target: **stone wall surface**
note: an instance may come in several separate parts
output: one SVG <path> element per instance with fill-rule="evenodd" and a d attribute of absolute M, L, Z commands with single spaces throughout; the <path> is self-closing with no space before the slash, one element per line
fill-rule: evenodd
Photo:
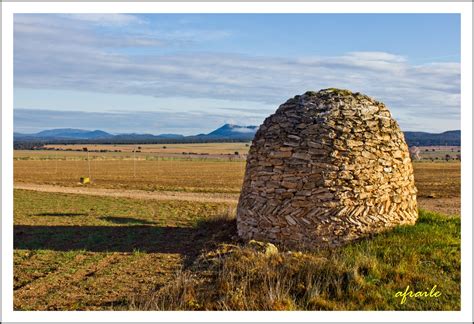
<path fill-rule="evenodd" d="M 290 247 L 311 248 L 326 246 L 337 246 L 372 233 L 376 233 L 400 224 L 414 224 L 418 216 L 413 171 L 409 151 L 402 132 L 385 105 L 362 94 L 336 89 L 327 89 L 317 92 L 308 92 L 290 99 L 279 107 L 277 111 L 266 119 L 257 132 L 249 152 L 243 186 L 237 210 L 237 223 L 239 235 L 246 239 L 264 240 L 283 244 Z"/>

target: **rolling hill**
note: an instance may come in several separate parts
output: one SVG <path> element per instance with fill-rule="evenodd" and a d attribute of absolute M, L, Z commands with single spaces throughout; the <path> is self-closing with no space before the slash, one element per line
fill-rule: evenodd
<path fill-rule="evenodd" d="M 93 143 L 182 143 L 221 141 L 251 141 L 259 127 L 257 126 L 243 126 L 230 124 L 226 124 L 207 134 L 201 134 L 190 136 L 186 136 L 178 134 L 161 134 L 159 135 L 131 133 L 114 135 L 101 130 L 95 130 L 91 131 L 87 130 L 66 128 L 60 129 L 45 130 L 34 134 L 28 134 L 14 133 L 14 141 L 17 143 L 22 142 L 57 143 L 59 142 L 72 143 L 84 142 Z M 456 146 L 460 146 L 461 138 L 461 134 L 460 130 L 454 130 L 441 133 L 414 132 L 410 131 L 404 132 L 406 141 L 409 146 L 438 146 L 443 145 Z"/>

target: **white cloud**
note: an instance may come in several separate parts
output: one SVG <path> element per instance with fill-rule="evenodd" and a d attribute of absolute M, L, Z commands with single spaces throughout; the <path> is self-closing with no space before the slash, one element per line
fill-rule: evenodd
<path fill-rule="evenodd" d="M 93 23 L 98 25 L 109 26 L 122 26 L 132 24 L 141 24 L 145 22 L 136 16 L 127 14 L 114 14 L 108 13 L 106 14 L 69 14 L 65 15 L 67 18 L 81 21 Z"/>
<path fill-rule="evenodd" d="M 408 125 L 414 122 L 410 118 L 420 118 L 420 128 L 431 123 L 433 129 L 442 129 L 444 121 L 453 124 L 459 120 L 460 102 L 460 63 L 434 63 L 419 65 L 411 64 L 406 57 L 387 52 L 351 52 L 335 56 L 285 58 L 275 57 L 263 57 L 225 53 L 188 53 L 158 54 L 142 56 L 126 54 L 123 50 L 132 47 L 145 47 L 165 46 L 171 42 L 182 41 L 188 38 L 199 38 L 199 31 L 178 31 L 163 34 L 161 38 L 147 31 L 142 33 L 101 34 L 84 25 L 71 22 L 78 19 L 96 24 L 104 21 L 110 24 L 138 24 L 134 16 L 122 15 L 111 17 L 68 16 L 50 18 L 46 16 L 20 15 L 15 17 L 15 86 L 29 88 L 70 89 L 111 93 L 136 94 L 159 97 L 181 97 L 255 101 L 277 106 L 288 98 L 306 91 L 330 87 L 346 88 L 365 93 L 387 103 L 392 109 L 393 113 Z M 203 37 L 228 37 L 227 32 L 218 32 Z"/>
<path fill-rule="evenodd" d="M 152 134 L 175 133 L 186 135 L 195 135 L 199 133 L 207 133 L 216 129 L 231 120 L 235 123 L 241 125 L 246 123 L 249 119 L 238 115 L 238 113 L 232 114 L 224 114 L 210 113 L 199 111 L 190 111 L 185 114 L 173 112 L 164 112 L 134 111 L 109 113 L 99 112 L 67 111 L 24 109 L 14 109 L 14 131 L 21 133 L 35 133 L 46 129 L 65 128 L 75 128 L 93 130 L 98 129 L 113 133 L 148 133 Z M 244 133 L 248 129 L 235 129 L 234 131 Z M 251 121 L 254 125 L 260 123 L 261 119 Z"/>
<path fill-rule="evenodd" d="M 241 133 L 253 133 L 254 131 L 253 129 L 247 128 L 236 128 L 232 129 L 232 132 Z"/>
<path fill-rule="evenodd" d="M 358 59 L 365 61 L 375 61 L 396 62 L 405 62 L 406 58 L 402 56 L 388 53 L 384 52 L 351 52 L 349 53 L 350 57 Z"/>

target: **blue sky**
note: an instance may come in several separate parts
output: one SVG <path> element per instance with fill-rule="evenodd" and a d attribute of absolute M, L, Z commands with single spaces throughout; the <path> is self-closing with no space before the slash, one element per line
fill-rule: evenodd
<path fill-rule="evenodd" d="M 14 127 L 17 132 L 33 133 L 44 129 L 67 127 L 104 130 L 114 133 L 134 132 L 159 134 L 164 133 L 194 134 L 211 131 L 225 123 L 235 123 L 243 125 L 258 125 L 282 103 L 297 94 L 329 87 L 345 88 L 365 93 L 387 104 L 403 130 L 412 130 L 437 132 L 460 128 L 460 16 L 455 14 L 286 14 L 279 15 L 259 14 L 136 14 L 78 14 L 72 15 L 16 14 L 14 20 Z"/>

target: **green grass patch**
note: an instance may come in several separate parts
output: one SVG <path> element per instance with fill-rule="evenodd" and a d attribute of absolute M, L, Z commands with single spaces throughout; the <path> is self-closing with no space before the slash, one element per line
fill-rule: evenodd
<path fill-rule="evenodd" d="M 172 227 L 173 226 L 195 226 L 198 221 L 212 215 L 220 214 L 228 208 L 225 204 L 213 203 L 195 203 L 183 201 L 157 201 L 83 195 L 37 192 L 25 190 L 14 190 L 14 225 L 55 226 L 124 226 L 147 225 Z"/>
<path fill-rule="evenodd" d="M 420 218 L 415 226 L 400 226 L 391 231 L 333 250 L 321 250 L 317 252 L 300 252 L 282 251 L 275 255 L 266 256 L 247 245 L 224 245 L 216 251 L 206 254 L 194 264 L 194 269 L 179 274 L 172 283 L 151 293 L 139 295 L 132 301 L 135 309 L 230 310 L 460 310 L 460 219 L 420 210 Z M 403 292 L 408 288 L 415 292 L 432 290 L 434 286 L 442 294 L 437 297 L 409 298 L 403 303 L 401 298 L 396 296 L 397 292 Z"/>

